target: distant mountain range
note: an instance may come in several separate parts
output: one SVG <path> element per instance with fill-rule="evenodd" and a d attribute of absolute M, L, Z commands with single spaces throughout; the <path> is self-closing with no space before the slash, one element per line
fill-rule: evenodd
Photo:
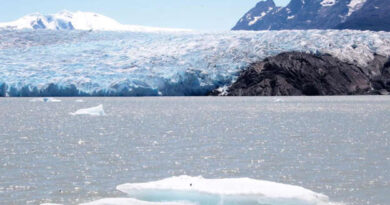
<path fill-rule="evenodd" d="M 276 6 L 273 0 L 265 0 L 260 2 L 252 9 L 243 16 L 232 30 L 266 30 L 303 29 L 351 29 L 362 30 L 385 31 L 390 31 L 390 0 L 291 0 L 287 6 L 283 7 Z"/>
<path fill-rule="evenodd" d="M 167 31 L 186 31 L 183 29 L 177 29 L 159 28 L 142 26 L 132 25 L 125 25 L 121 24 L 115 20 L 105 16 L 96 13 L 88 12 L 80 12 L 82 11 L 74 12 L 66 11 L 62 11 L 55 14 L 45 15 L 38 13 L 27 15 L 15 21 L 11 22 L 4 23 L 0 23 L 0 28 L 13 29 L 32 29 L 36 30 L 40 29 L 57 30 L 89 30 L 112 31 L 140 31 L 144 32 Z"/>

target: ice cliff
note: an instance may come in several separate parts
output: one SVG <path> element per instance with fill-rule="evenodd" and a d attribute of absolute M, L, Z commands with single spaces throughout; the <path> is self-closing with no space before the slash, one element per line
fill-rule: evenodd
<path fill-rule="evenodd" d="M 363 66 L 374 59 L 374 53 L 385 56 L 390 56 L 390 33 L 384 32 L 356 31 L 347 30 L 343 31 L 331 30 L 241 32 L 234 31 L 215 33 L 187 32 L 157 33 L 144 32 L 70 31 L 35 30 L 6 30 L 0 30 L 0 96 L 174 96 L 205 95 L 217 88 L 232 84 L 237 78 L 240 72 L 250 64 L 278 54 L 282 52 L 299 51 L 315 54 L 320 53 L 328 53 L 345 62 Z"/>

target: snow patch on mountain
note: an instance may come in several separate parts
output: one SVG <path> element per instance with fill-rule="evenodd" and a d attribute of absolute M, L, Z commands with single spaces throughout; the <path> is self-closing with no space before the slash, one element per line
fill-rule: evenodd
<path fill-rule="evenodd" d="M 288 30 L 297 29 L 301 30 L 312 29 L 352 29 L 361 30 L 384 31 L 390 31 L 390 22 L 389 17 L 390 13 L 389 0 L 312 0 L 308 1 L 298 0 L 291 0 L 290 3 L 283 7 L 279 7 L 275 5 L 274 0 L 269 0 L 265 1 L 261 1 L 253 8 L 246 13 L 231 30 Z M 270 5 L 274 9 L 270 12 L 267 12 Z"/>
<path fill-rule="evenodd" d="M 288 16 L 287 18 L 288 20 L 296 18 L 295 17 L 295 15 L 291 15 L 293 16 Z"/>
<path fill-rule="evenodd" d="M 348 16 L 353 15 L 351 14 L 358 10 L 362 8 L 367 1 L 368 0 L 351 0 L 351 1 L 348 5 L 349 11 L 347 15 Z"/>
<path fill-rule="evenodd" d="M 15 29 L 32 29 L 37 30 L 37 29 L 60 30 L 88 30 L 111 31 L 140 31 L 144 32 L 169 31 L 185 31 L 182 29 L 177 29 L 159 28 L 142 26 L 130 25 L 124 25 L 111 18 L 96 13 L 88 12 L 80 12 L 82 11 L 72 12 L 64 10 L 58 13 L 49 15 L 45 15 L 38 13 L 27 15 L 15 21 L 4 23 L 0 23 L 0 28 Z"/>
<path fill-rule="evenodd" d="M 254 19 L 248 23 L 249 26 L 254 24 L 259 20 L 263 18 L 266 14 L 267 13 L 263 12 L 262 11 L 261 16 L 258 16 L 254 17 Z"/>
<path fill-rule="evenodd" d="M 258 22 L 260 20 L 264 18 L 262 17 L 264 17 L 275 8 L 271 7 L 269 7 L 267 11 L 263 11 L 260 15 L 261 16 L 256 16 L 252 18 L 250 14 L 248 14 L 247 18 L 249 21 L 248 26 L 251 26 Z"/>
<path fill-rule="evenodd" d="M 337 0 L 323 0 L 320 4 L 325 7 L 327 7 L 335 5 L 336 1 Z"/>

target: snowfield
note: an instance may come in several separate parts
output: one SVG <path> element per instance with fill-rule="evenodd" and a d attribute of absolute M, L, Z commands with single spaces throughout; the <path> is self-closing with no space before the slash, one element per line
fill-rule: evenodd
<path fill-rule="evenodd" d="M 81 31 L 32 30 L 14 30 L 2 29 L 0 35 L 0 96 L 174 96 L 205 95 L 214 89 L 226 86 L 234 82 L 241 70 L 251 63 L 287 51 L 301 51 L 313 53 L 328 53 L 345 61 L 363 66 L 373 59 L 373 53 L 390 56 L 390 33 L 382 32 L 358 31 L 345 30 L 273 31 L 249 32 L 240 32 L 234 31 L 215 33 L 189 32 L 143 32 Z"/>

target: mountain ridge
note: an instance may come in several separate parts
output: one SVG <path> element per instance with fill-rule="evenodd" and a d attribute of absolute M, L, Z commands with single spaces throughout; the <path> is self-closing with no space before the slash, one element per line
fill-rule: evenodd
<path fill-rule="evenodd" d="M 275 5 L 273 0 L 263 0 L 256 4 L 257 5 L 245 14 L 231 30 L 285 30 L 296 29 L 300 30 L 313 29 L 347 29 L 362 30 L 385 31 L 390 31 L 390 5 L 388 0 L 313 0 L 309 1 L 301 0 L 291 0 L 287 6 L 279 7 Z M 263 11 L 270 9 L 267 13 Z M 269 7 L 271 4 L 276 6 Z"/>

